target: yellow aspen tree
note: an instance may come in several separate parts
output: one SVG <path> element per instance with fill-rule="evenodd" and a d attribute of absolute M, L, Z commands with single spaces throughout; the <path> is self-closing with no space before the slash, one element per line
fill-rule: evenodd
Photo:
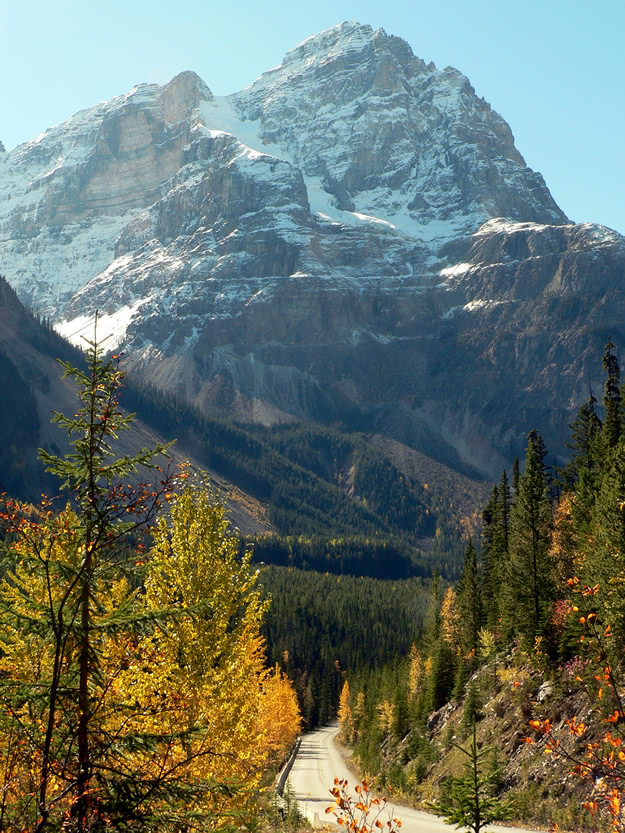
<path fill-rule="evenodd" d="M 340 730 L 340 734 L 342 741 L 348 743 L 352 741 L 353 727 L 353 717 L 350 705 L 350 690 L 348 681 L 345 679 L 340 695 L 338 713 L 338 719 Z"/>
<path fill-rule="evenodd" d="M 365 695 L 363 691 L 359 691 L 356 695 L 354 703 L 352 718 L 353 730 L 353 740 L 354 742 L 358 741 L 360 734 L 364 727 L 366 714 L 365 709 Z"/>
<path fill-rule="evenodd" d="M 299 733 L 301 726 L 301 716 L 294 687 L 289 679 L 276 664 L 274 668 L 265 674 L 262 680 L 260 709 L 258 719 L 259 725 L 264 731 L 263 743 L 266 747 L 273 764 L 280 764 L 292 747 Z"/>
<path fill-rule="evenodd" d="M 441 619 L 441 633 L 443 640 L 451 646 L 457 651 L 461 651 L 460 628 L 460 613 L 458 607 L 457 596 L 455 590 L 450 586 L 446 592 L 441 605 L 440 617 Z"/>
<path fill-rule="evenodd" d="M 385 700 L 377 705 L 378 718 L 378 722 L 381 730 L 384 735 L 388 735 L 391 731 L 393 723 L 394 713 L 394 704 L 388 700 Z"/>
<path fill-rule="evenodd" d="M 408 696 L 409 702 L 413 701 L 417 695 L 422 682 L 424 670 L 422 657 L 413 642 L 410 652 L 410 661 L 408 679 Z"/>
<path fill-rule="evenodd" d="M 157 673 L 151 664 L 135 682 L 135 688 L 146 687 L 137 695 L 153 701 L 162 711 L 164 704 L 173 704 L 168 710 L 169 717 L 185 734 L 193 736 L 171 752 L 177 762 L 184 760 L 186 777 L 198 785 L 197 795 L 191 805 L 187 796 L 182 812 L 211 813 L 219 824 L 232 812 L 249 815 L 273 745 L 261 724 L 264 672 L 264 649 L 259 629 L 267 606 L 256 585 L 258 572 L 251 569 L 251 551 L 240 554 L 240 538 L 231 532 L 225 508 L 214 500 L 203 485 L 187 487 L 173 500 L 169 519 L 162 518 L 155 530 L 150 566 L 145 588 L 145 603 L 149 612 L 160 612 L 166 624 L 148 637 L 143 651 L 160 654 Z M 210 783 L 223 786 L 215 792 L 204 788 Z"/>

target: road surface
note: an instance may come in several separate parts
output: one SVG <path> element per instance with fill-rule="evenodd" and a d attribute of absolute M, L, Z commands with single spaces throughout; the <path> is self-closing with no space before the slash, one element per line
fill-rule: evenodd
<path fill-rule="evenodd" d="M 333 786 L 334 778 L 347 779 L 351 787 L 356 784 L 356 778 L 347 768 L 334 742 L 338 729 L 334 726 L 324 728 L 304 735 L 288 780 L 291 793 L 297 801 L 301 812 L 307 817 L 314 827 L 319 827 L 333 820 L 334 816 L 325 814 L 325 810 L 332 802 L 329 790 Z M 406 807 L 389 803 L 392 815 L 402 820 L 401 833 L 450 833 L 454 828 L 445 824 L 443 820 L 433 815 Z M 493 825 L 487 829 L 496 833 L 537 833 L 521 828 L 510 828 Z M 380 820 L 385 822 L 388 815 Z"/>

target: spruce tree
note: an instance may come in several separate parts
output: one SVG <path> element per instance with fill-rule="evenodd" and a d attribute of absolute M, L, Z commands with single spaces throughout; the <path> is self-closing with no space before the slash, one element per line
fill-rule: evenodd
<path fill-rule="evenodd" d="M 499 486 L 494 486 L 492 495 L 483 515 L 484 522 L 482 555 L 483 573 L 483 608 L 482 612 L 486 625 L 491 628 L 496 628 L 501 617 L 501 589 L 509 557 L 510 518 L 511 496 L 506 472 L 504 469 Z"/>
<path fill-rule="evenodd" d="M 436 567 L 433 571 L 430 588 L 430 597 L 428 603 L 425 625 L 425 635 L 426 643 L 431 647 L 439 640 L 441 622 L 440 611 L 443 595 L 443 589 L 441 577 Z"/>
<path fill-rule="evenodd" d="M 500 498 L 499 504 L 500 520 L 500 533 L 501 537 L 500 546 L 501 552 L 507 557 L 509 550 L 509 517 L 511 502 L 510 488 L 506 470 L 504 469 L 501 477 L 499 490 Z"/>
<path fill-rule="evenodd" d="M 604 384 L 603 404 L 605 411 L 603 427 L 603 434 L 605 445 L 609 450 L 615 447 L 622 432 L 621 398 L 620 383 L 620 370 L 618 361 L 613 351 L 615 346 L 609 338 L 606 345 L 602 365 L 606 376 Z"/>
<path fill-rule="evenodd" d="M 457 662 L 457 656 L 449 643 L 441 638 L 434 645 L 431 657 L 432 661 L 431 670 L 427 681 L 426 702 L 426 708 L 428 712 L 436 711 L 448 701 L 453 689 Z"/>
<path fill-rule="evenodd" d="M 599 443 L 602 425 L 595 408 L 596 398 L 591 394 L 588 400 L 581 405 L 574 421 L 570 425 L 570 440 L 565 443 L 572 453 L 569 461 L 562 471 L 564 486 L 570 488 L 577 482 L 582 471 L 593 474 L 599 461 L 601 454 Z"/>
<path fill-rule="evenodd" d="M 483 609 L 484 618 L 489 627 L 494 627 L 498 619 L 497 591 L 500 584 L 500 554 L 498 550 L 499 535 L 497 531 L 499 494 L 498 488 L 495 484 L 491 496 L 482 513 L 482 538 L 483 598 L 484 602 Z"/>
<path fill-rule="evenodd" d="M 446 822 L 459 828 L 464 826 L 475 833 L 483 832 L 488 825 L 494 822 L 508 820 L 511 816 L 510 802 L 501 801 L 495 794 L 499 772 L 495 769 L 485 774 L 483 761 L 490 751 L 487 747 L 479 749 L 477 741 L 475 720 L 473 720 L 471 745 L 466 749 L 455 742 L 454 745 L 468 758 L 462 776 L 451 778 L 447 780 L 443 794 L 437 803 L 431 803 L 430 807 L 435 813 L 444 817 Z"/>
<path fill-rule="evenodd" d="M 625 579 L 625 436 L 610 453 L 605 465 L 599 489 L 592 511 L 591 522 L 584 546 L 586 561 L 583 571 L 586 580 L 590 585 L 599 584 L 602 592 L 596 597 L 605 621 L 610 623 L 615 634 L 621 639 L 625 639 L 625 596 L 623 592 Z"/>
<path fill-rule="evenodd" d="M 461 630 L 462 646 L 465 654 L 472 652 L 476 657 L 479 649 L 479 632 L 482 622 L 482 604 L 479 573 L 477 561 L 477 554 L 471 539 L 466 548 L 463 573 L 458 590 L 458 601 L 461 617 Z"/>
<path fill-rule="evenodd" d="M 519 459 L 515 456 L 513 463 L 512 472 L 512 488 L 516 496 L 519 487 L 520 473 Z"/>
<path fill-rule="evenodd" d="M 519 486 L 510 520 L 510 559 L 506 579 L 506 602 L 505 617 L 508 633 L 519 633 L 530 645 L 535 637 L 543 634 L 548 616 L 548 606 L 553 597 L 554 590 L 548 555 L 551 521 L 551 512 L 544 466 L 544 446 L 538 432 L 532 431 L 528 436 L 528 443 L 525 461 L 525 470 L 519 481 Z"/>

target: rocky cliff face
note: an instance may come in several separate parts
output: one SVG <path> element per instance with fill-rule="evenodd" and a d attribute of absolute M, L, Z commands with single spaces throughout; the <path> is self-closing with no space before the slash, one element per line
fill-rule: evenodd
<path fill-rule="evenodd" d="M 161 87 L 146 84 L 74 117 L 0 158 L 0 266 L 23 300 L 53 319 L 60 331 L 75 340 L 91 330 L 94 310 L 100 310 L 100 325 L 127 354 L 130 369 L 202 406 L 218 407 L 242 420 L 339 419 L 393 436 L 454 465 L 496 475 L 534 424 L 544 430 L 550 447 L 561 450 L 569 416 L 600 370 L 600 353 L 608 330 L 616 342 L 622 331 L 625 240 L 604 227 L 571 224 L 553 201 L 541 176 L 526 166 L 507 125 L 475 92 L 461 72 L 424 64 L 401 39 L 348 22 L 306 40 L 245 90 L 218 98 L 190 71 Z"/>

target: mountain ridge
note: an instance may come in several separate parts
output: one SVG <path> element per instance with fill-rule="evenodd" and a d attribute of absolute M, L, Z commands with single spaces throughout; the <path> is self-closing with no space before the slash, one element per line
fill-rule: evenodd
<path fill-rule="evenodd" d="M 524 435 L 539 415 L 556 454 L 563 453 L 561 424 L 571 417 L 575 404 L 557 376 L 586 374 L 601 347 L 598 332 L 619 325 L 625 239 L 601 226 L 571 224 L 554 202 L 541 176 L 526 166 L 507 124 L 475 92 L 462 72 L 422 62 L 403 39 L 349 21 L 307 39 L 286 54 L 284 61 L 238 93 L 217 97 L 193 71 L 181 73 L 164 86 L 145 85 L 81 113 L 0 158 L 0 262 L 22 300 L 52 319 L 61 333 L 76 340 L 89 328 L 96 308 L 113 344 L 126 351 L 129 372 L 202 408 L 221 409 L 243 421 L 271 424 L 296 420 L 345 421 L 355 429 L 383 433 L 457 468 L 492 477 L 521 449 Z M 555 312 L 553 337 L 533 334 L 539 319 L 544 332 L 548 308 Z M 553 411 L 546 415 L 543 390 L 556 381 Z M 483 401 L 484 390 L 495 390 L 502 401 Z M 570 331 L 572 313 L 579 317 L 579 332 Z M 593 307 L 580 318 L 579 305 Z M 606 292 L 619 296 L 605 305 Z M 599 325 L 599 308 L 608 315 Z"/>

